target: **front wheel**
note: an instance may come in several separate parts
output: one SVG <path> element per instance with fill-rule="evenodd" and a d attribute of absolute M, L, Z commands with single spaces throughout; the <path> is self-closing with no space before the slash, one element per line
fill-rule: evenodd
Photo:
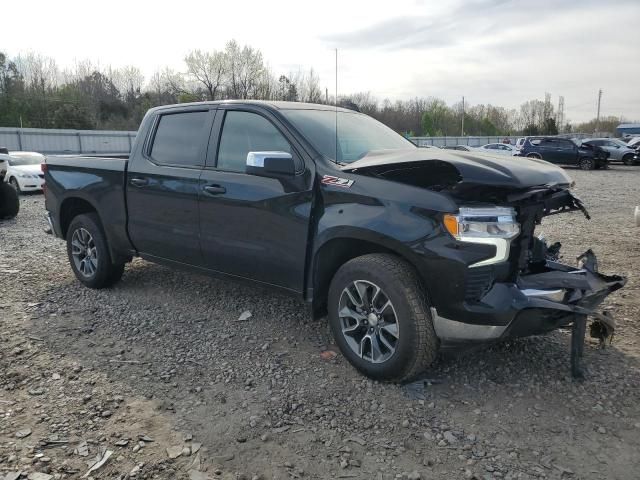
<path fill-rule="evenodd" d="M 580 169 L 585 170 L 593 170 L 595 166 L 595 163 L 592 158 L 584 157 L 579 160 L 579 161 L 578 165 Z"/>
<path fill-rule="evenodd" d="M 633 154 L 626 154 L 622 159 L 622 163 L 623 161 L 624 165 L 633 165 L 634 161 L 633 162 L 634 156 Z"/>
<path fill-rule="evenodd" d="M 72 220 L 67 232 L 67 251 L 71 267 L 77 279 L 87 287 L 97 289 L 109 287 L 121 279 L 124 269 L 124 263 L 113 263 L 111 257 L 106 238 L 98 217 L 96 213 L 80 214 Z"/>
<path fill-rule="evenodd" d="M 536 153 L 529 153 L 528 155 L 527 153 L 527 158 L 538 159 L 542 159 L 542 156 L 540 154 Z"/>
<path fill-rule="evenodd" d="M 437 355 L 438 343 L 426 298 L 414 269 L 400 258 L 387 254 L 369 254 L 351 260 L 343 265 L 335 275 L 330 285 L 328 302 L 330 326 L 337 344 L 344 355 L 353 366 L 370 378 L 378 380 L 406 381 L 415 377 L 433 362 Z"/>

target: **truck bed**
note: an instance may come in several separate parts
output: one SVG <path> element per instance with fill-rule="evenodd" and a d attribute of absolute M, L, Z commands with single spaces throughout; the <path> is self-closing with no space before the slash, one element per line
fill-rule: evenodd
<path fill-rule="evenodd" d="M 127 218 L 125 182 L 128 162 L 127 158 L 63 155 L 57 156 L 53 155 L 46 158 L 47 179 L 45 187 L 47 191 L 45 205 L 52 218 L 58 219 L 52 226 L 57 235 L 64 237 L 70 219 L 57 214 L 67 202 L 74 202 L 72 212 L 81 211 L 89 206 L 99 214 L 113 253 L 131 251 L 132 247 L 127 234 Z"/>

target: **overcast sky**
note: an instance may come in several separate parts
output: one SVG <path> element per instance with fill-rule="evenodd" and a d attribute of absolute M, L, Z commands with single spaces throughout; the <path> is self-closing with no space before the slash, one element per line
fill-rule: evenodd
<path fill-rule="evenodd" d="M 481 0 L 466 1 L 446 0 L 369 0 L 363 1 L 331 0 L 308 2 L 299 0 L 173 1 L 44 1 L 24 0 L 3 2 L 0 49 L 12 55 L 32 51 L 54 57 L 62 68 L 86 57 L 103 66 L 138 65 L 147 76 L 165 65 L 184 71 L 183 57 L 191 49 L 221 49 L 232 38 L 259 48 L 276 75 L 313 67 L 320 73 L 322 87 L 334 91 L 334 47 L 339 50 L 339 93 L 369 91 L 378 98 L 405 99 L 415 96 L 437 96 L 453 104 L 464 95 L 469 103 L 487 103 L 516 108 L 524 101 L 550 93 L 556 107 L 559 95 L 565 96 L 565 118 L 577 122 L 595 117 L 597 90 L 603 88 L 602 115 L 622 115 L 629 120 L 640 120 L 640 0 L 539 0 L 535 1 Z"/>

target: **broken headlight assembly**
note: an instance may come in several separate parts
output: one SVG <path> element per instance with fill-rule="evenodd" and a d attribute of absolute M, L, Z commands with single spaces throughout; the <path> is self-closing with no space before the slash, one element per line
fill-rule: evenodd
<path fill-rule="evenodd" d="M 513 208 L 505 207 L 460 207 L 458 215 L 444 214 L 444 225 L 447 231 L 456 239 L 463 242 L 477 243 L 493 245 L 496 247 L 496 253 L 494 257 L 475 263 L 471 267 L 487 265 L 504 261 L 508 258 L 511 240 L 518 236 L 520 232 L 520 226 L 516 219 L 516 213 Z"/>

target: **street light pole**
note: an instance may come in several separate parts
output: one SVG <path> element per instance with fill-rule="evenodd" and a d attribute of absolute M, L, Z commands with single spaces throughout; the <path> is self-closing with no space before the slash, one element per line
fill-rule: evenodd
<path fill-rule="evenodd" d="M 461 136 L 464 136 L 464 125 L 465 107 L 465 100 L 463 95 L 462 98 L 462 110 L 461 129 Z"/>

